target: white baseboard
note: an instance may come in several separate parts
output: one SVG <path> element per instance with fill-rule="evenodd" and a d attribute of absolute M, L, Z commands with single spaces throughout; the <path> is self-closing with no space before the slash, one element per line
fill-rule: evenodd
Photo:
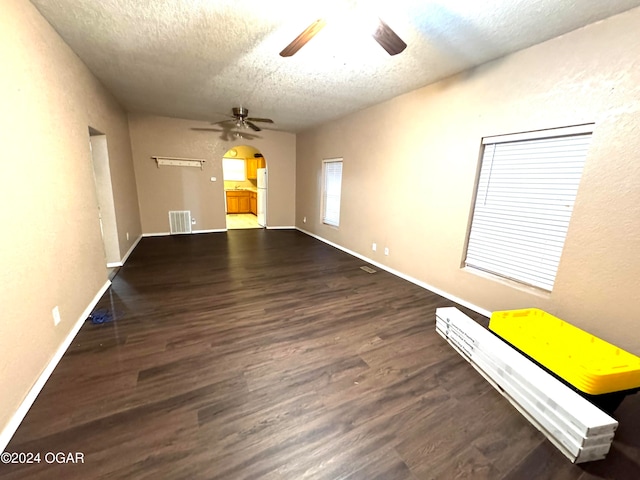
<path fill-rule="evenodd" d="M 142 237 L 142 235 L 140 235 L 133 243 L 122 259 L 121 264 L 120 266 L 124 265 L 131 254 L 137 246 L 140 241 L 141 241 Z"/>
<path fill-rule="evenodd" d="M 142 238 L 141 234 L 133 243 L 120 262 L 113 262 L 107 263 L 107 267 L 109 268 L 122 267 L 125 263 L 128 258 Z"/>
<path fill-rule="evenodd" d="M 290 229 L 294 230 L 297 228 L 294 226 L 267 226 L 266 229 L 269 230 L 290 230 Z"/>
<path fill-rule="evenodd" d="M 18 408 L 4 427 L 0 433 L 0 452 L 3 452 L 31 407 L 50 376 L 88 317 L 100 299 L 112 283 L 108 279 L 97 293 L 83 312 L 67 336 L 61 344 L 28 393 Z"/>
<path fill-rule="evenodd" d="M 192 234 L 213 233 L 218 233 L 225 232 L 227 231 L 226 227 L 225 229 L 221 229 L 199 230 L 194 230 L 190 233 Z M 154 233 L 146 233 L 141 236 L 143 237 L 151 237 L 168 236 L 173 235 L 169 232 L 158 232 Z M 181 235 L 190 235 L 188 234 L 178 234 Z"/>
<path fill-rule="evenodd" d="M 431 285 L 371 259 L 354 251 L 352 251 L 342 246 L 296 226 L 297 230 L 336 248 L 342 251 L 362 260 L 403 279 L 450 300 L 470 309 L 486 317 L 491 317 L 491 312 L 465 300 L 460 298 Z"/>

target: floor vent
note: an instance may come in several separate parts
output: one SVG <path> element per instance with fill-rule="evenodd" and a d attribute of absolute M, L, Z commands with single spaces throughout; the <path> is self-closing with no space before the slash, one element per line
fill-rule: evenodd
<path fill-rule="evenodd" d="M 361 266 L 360 269 L 364 270 L 366 272 L 371 274 L 376 273 L 376 270 L 368 266 Z"/>
<path fill-rule="evenodd" d="M 169 211 L 169 215 L 170 231 L 171 234 L 179 234 L 192 233 L 191 224 L 191 211 Z"/>

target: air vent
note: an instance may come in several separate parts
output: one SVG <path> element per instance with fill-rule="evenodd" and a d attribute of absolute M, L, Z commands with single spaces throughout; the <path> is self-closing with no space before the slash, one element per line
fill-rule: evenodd
<path fill-rule="evenodd" d="M 368 266 L 362 266 L 359 268 L 366 272 L 371 274 L 376 273 L 376 270 Z"/>
<path fill-rule="evenodd" d="M 187 234 L 192 233 L 191 226 L 191 211 L 169 211 L 169 215 L 170 231 L 171 234 Z"/>

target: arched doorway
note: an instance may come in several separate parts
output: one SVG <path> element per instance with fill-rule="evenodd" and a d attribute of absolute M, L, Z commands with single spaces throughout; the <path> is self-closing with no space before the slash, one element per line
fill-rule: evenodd
<path fill-rule="evenodd" d="M 223 156 L 223 175 L 225 195 L 226 229 L 265 228 L 267 215 L 266 198 L 267 194 L 266 173 L 266 161 L 259 149 L 246 145 L 239 145 L 231 148 Z"/>

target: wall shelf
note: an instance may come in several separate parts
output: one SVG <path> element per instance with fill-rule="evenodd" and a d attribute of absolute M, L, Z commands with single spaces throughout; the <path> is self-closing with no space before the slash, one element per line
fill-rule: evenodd
<path fill-rule="evenodd" d="M 198 167 L 202 170 L 206 160 L 200 159 L 174 157 L 152 156 L 151 158 L 155 160 L 158 168 L 161 166 L 177 166 L 194 167 Z"/>

